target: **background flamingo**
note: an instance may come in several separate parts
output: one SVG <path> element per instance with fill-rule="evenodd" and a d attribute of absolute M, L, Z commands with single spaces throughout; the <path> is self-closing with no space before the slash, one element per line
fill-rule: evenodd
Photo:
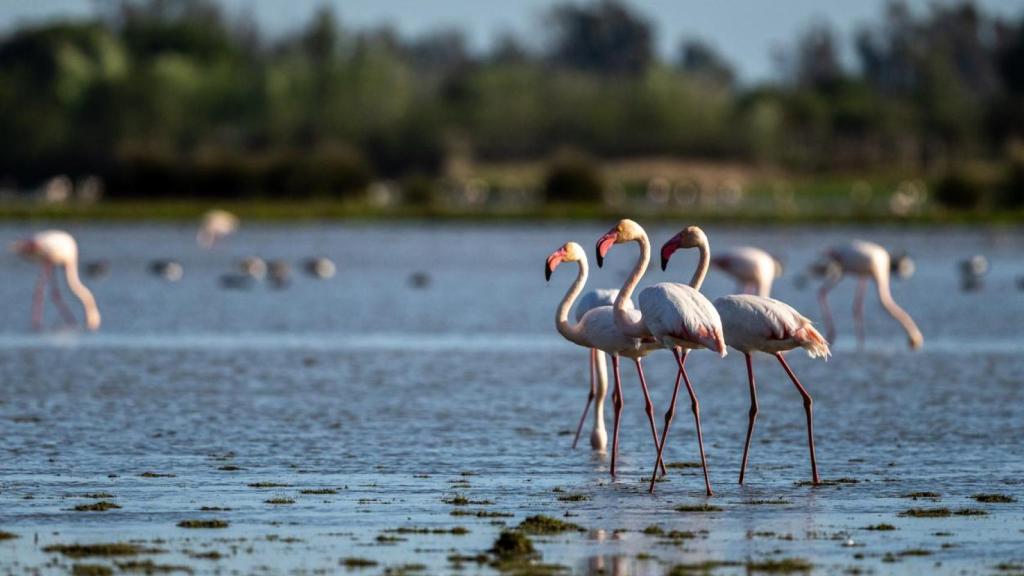
<path fill-rule="evenodd" d="M 826 328 L 827 339 L 831 344 L 836 340 L 835 326 L 827 299 L 828 294 L 847 273 L 857 276 L 858 282 L 853 309 L 858 346 L 862 348 L 865 340 L 863 308 L 864 297 L 868 280 L 873 279 L 876 285 L 879 299 L 883 307 L 906 331 L 911 349 L 919 349 L 923 343 L 923 336 L 909 314 L 896 304 L 890 292 L 891 261 L 889 253 L 882 247 L 873 243 L 856 240 L 848 244 L 834 247 L 826 250 L 825 257 L 839 265 L 839 274 L 828 275 L 819 292 L 819 299 Z"/>
<path fill-rule="evenodd" d="M 80 280 L 78 270 L 78 247 L 73 237 L 66 232 L 57 230 L 48 230 L 37 233 L 28 239 L 15 242 L 11 250 L 24 257 L 41 264 L 40 275 L 34 293 L 32 309 L 32 320 L 34 328 L 39 331 L 42 327 L 45 285 L 51 282 L 51 298 L 67 323 L 74 324 L 76 319 L 61 297 L 59 288 L 53 276 L 54 267 L 63 267 L 68 287 L 81 302 L 85 311 L 86 327 L 90 330 L 97 330 L 101 322 L 100 314 L 93 295 Z"/>
<path fill-rule="evenodd" d="M 214 209 L 203 214 L 197 236 L 197 242 L 203 249 L 209 249 L 213 247 L 218 240 L 237 231 L 239 224 L 239 219 L 233 214 L 224 210 Z"/>
<path fill-rule="evenodd" d="M 812 399 L 785 361 L 782 352 L 799 347 L 806 349 L 811 357 L 827 358 L 830 354 L 827 342 L 813 327 L 811 321 L 786 304 L 778 300 L 758 295 L 732 295 L 716 299 L 714 304 L 719 313 L 724 331 L 726 344 L 744 354 L 747 368 L 751 403 L 749 421 L 739 479 L 739 483 L 743 484 L 749 448 L 758 408 L 751 354 L 758 351 L 774 355 L 782 365 L 803 398 L 807 420 L 808 436 L 813 483 L 819 483 L 815 454 L 813 435 Z M 662 248 L 663 267 L 681 244 L 673 239 Z M 706 235 L 699 233 L 694 236 L 698 242 L 707 243 Z"/>
<path fill-rule="evenodd" d="M 655 341 L 626 336 L 616 325 L 612 307 L 602 306 L 591 309 L 574 325 L 569 324 L 567 314 L 586 283 L 589 271 L 588 263 L 584 252 L 577 243 L 570 242 L 548 256 L 544 272 L 547 280 L 562 261 L 578 262 L 579 268 L 577 278 L 567 292 L 556 312 L 556 329 L 567 339 L 582 346 L 603 351 L 611 355 L 615 382 L 613 401 L 615 408 L 612 451 L 610 471 L 614 477 L 616 469 L 619 425 L 623 403 L 619 365 L 619 355 L 634 359 L 648 408 L 647 412 L 655 447 L 659 446 L 659 439 L 653 417 L 653 406 L 650 400 L 642 367 L 641 358 L 654 349 L 659 347 Z M 603 404 L 603 398 L 597 398 L 598 405 Z"/>
<path fill-rule="evenodd" d="M 707 494 L 713 495 L 707 470 L 699 413 L 699 403 L 685 370 L 685 359 L 690 349 L 706 348 L 725 356 L 726 352 L 720 319 L 712 303 L 691 285 L 700 285 L 707 272 L 710 254 L 703 248 L 701 252 L 701 261 L 690 286 L 672 283 L 660 283 L 644 289 L 639 295 L 640 310 L 628 310 L 625 305 L 647 268 L 650 257 L 650 241 L 644 229 L 632 220 L 625 219 L 599 239 L 597 246 L 599 266 L 612 245 L 636 241 L 640 246 L 640 255 L 632 273 L 627 279 L 616 300 L 615 311 L 616 324 L 626 335 L 636 337 L 651 337 L 673 352 L 679 369 L 675 383 L 670 407 L 665 416 L 665 421 L 654 472 L 651 477 L 650 490 L 653 491 L 668 431 L 673 415 L 681 377 L 686 384 L 694 417 Z M 653 407 L 648 403 L 648 411 L 653 423 Z"/>
<path fill-rule="evenodd" d="M 737 293 L 752 293 L 767 297 L 770 293 L 774 279 L 780 277 L 783 269 L 781 263 L 769 253 L 759 248 L 753 247 L 735 247 L 718 253 L 710 259 L 711 266 L 720 270 L 733 277 L 737 282 Z"/>

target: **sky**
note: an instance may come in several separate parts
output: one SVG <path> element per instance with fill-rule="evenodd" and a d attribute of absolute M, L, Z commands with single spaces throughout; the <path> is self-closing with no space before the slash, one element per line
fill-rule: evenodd
<path fill-rule="evenodd" d="M 788 45 L 810 23 L 827 22 L 846 39 L 862 24 L 881 15 L 888 0 L 634 0 L 629 3 L 656 25 L 658 50 L 667 57 L 674 57 L 681 38 L 693 35 L 707 41 L 734 64 L 742 81 L 752 82 L 769 78 L 777 71 L 773 54 L 778 47 Z M 548 0 L 217 0 L 230 13 L 251 15 L 270 35 L 284 34 L 306 24 L 321 5 L 330 4 L 345 25 L 355 27 L 390 24 L 404 34 L 417 35 L 441 28 L 458 28 L 464 31 L 473 49 L 484 50 L 502 32 L 511 31 L 528 38 L 539 29 L 547 9 L 559 2 Z M 95 0 L 0 0 L 0 31 L 6 32 L 22 23 L 94 14 Z M 1012 17 L 1024 17 L 1024 0 L 976 0 L 986 11 Z M 909 5 L 923 11 L 937 0 L 908 0 Z"/>

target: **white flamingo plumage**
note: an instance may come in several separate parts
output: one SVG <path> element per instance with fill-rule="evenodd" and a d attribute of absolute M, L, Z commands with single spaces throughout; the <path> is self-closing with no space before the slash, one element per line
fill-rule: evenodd
<path fill-rule="evenodd" d="M 75 318 L 62 299 L 56 279 L 52 278 L 55 267 L 63 267 L 69 289 L 81 301 L 85 314 L 85 325 L 90 330 L 96 330 L 100 327 L 101 317 L 93 295 L 81 281 L 78 272 L 78 245 L 69 233 L 58 230 L 45 230 L 37 233 L 27 239 L 15 242 L 11 247 L 14 252 L 41 265 L 40 275 L 34 293 L 32 312 L 33 327 L 38 330 L 42 328 L 45 285 L 51 282 L 51 297 L 66 322 L 74 324 Z"/>
<path fill-rule="evenodd" d="M 890 287 L 891 261 L 889 253 L 879 244 L 856 240 L 846 244 L 832 247 L 825 252 L 825 257 L 838 265 L 840 274 L 828 275 L 819 292 L 819 300 L 825 324 L 827 338 L 830 343 L 834 343 L 836 335 L 834 322 L 827 299 L 828 293 L 836 286 L 843 276 L 848 274 L 857 276 L 858 283 L 854 301 L 854 316 L 859 348 L 863 346 L 865 338 L 863 308 L 864 297 L 868 280 L 874 280 L 881 305 L 903 328 L 907 334 L 910 349 L 919 349 L 923 343 L 923 336 L 909 314 L 897 305 L 891 294 Z"/>
<path fill-rule="evenodd" d="M 671 406 L 666 414 L 654 472 L 651 478 L 650 489 L 653 493 L 657 472 L 657 467 L 661 461 L 668 430 L 673 416 L 680 380 L 684 381 L 691 399 L 691 406 L 694 417 L 707 494 L 713 495 L 707 469 L 701 430 L 698 399 L 685 370 L 685 360 L 689 350 L 705 348 L 726 356 L 726 348 L 719 316 L 712 303 L 691 285 L 701 283 L 707 272 L 710 254 L 703 248 L 701 252 L 701 262 L 690 286 L 673 283 L 659 283 L 642 290 L 638 296 L 639 310 L 629 310 L 625 306 L 648 266 L 651 250 L 648 235 L 641 226 L 632 220 L 624 219 L 598 240 L 597 249 L 599 266 L 612 245 L 636 241 L 640 247 L 640 255 L 632 273 L 627 279 L 616 300 L 615 313 L 616 325 L 629 337 L 650 337 L 673 352 L 679 369 L 674 387 Z M 652 406 L 647 407 L 653 423 Z M 687 238 L 680 241 L 691 241 Z"/>
<path fill-rule="evenodd" d="M 197 242 L 199 246 L 205 249 L 211 249 L 220 239 L 236 232 L 240 224 L 238 217 L 231 213 L 220 209 L 213 209 L 203 214 L 197 234 Z"/>
<path fill-rule="evenodd" d="M 754 295 L 731 295 L 718 298 L 714 303 L 721 317 L 727 344 L 745 355 L 751 403 L 748 427 L 738 483 L 743 484 L 749 448 L 758 408 L 756 389 L 751 356 L 755 351 L 774 355 L 783 367 L 802 397 L 806 415 L 808 440 L 812 473 L 812 482 L 817 485 L 820 481 L 816 463 L 813 433 L 813 400 L 784 359 L 783 352 L 797 348 L 804 348 L 812 358 L 828 359 L 830 352 L 826 339 L 813 327 L 812 322 L 787 304 L 775 299 Z"/>
<path fill-rule="evenodd" d="M 583 347 L 600 350 L 611 355 L 615 382 L 613 401 L 615 409 L 613 432 L 613 444 L 610 471 L 614 477 L 616 468 L 619 424 L 621 415 L 622 401 L 621 379 L 619 369 L 619 357 L 624 356 L 634 360 L 648 406 L 652 406 L 647 389 L 642 367 L 641 358 L 660 346 L 649 338 L 645 339 L 625 335 L 616 325 L 613 308 L 609 306 L 600 306 L 587 311 L 577 323 L 571 325 L 568 320 L 569 311 L 585 285 L 589 272 L 588 261 L 582 248 L 576 242 L 570 242 L 548 256 L 545 267 L 545 273 L 547 280 L 561 262 L 577 262 L 579 266 L 576 280 L 570 287 L 556 311 L 556 328 L 566 339 Z M 655 446 L 659 446 L 659 439 L 653 417 L 653 408 L 647 411 Z"/>
<path fill-rule="evenodd" d="M 737 293 L 751 293 L 766 297 L 770 295 L 773 282 L 782 274 L 782 264 L 769 253 L 759 248 L 746 246 L 742 246 L 724 250 L 715 254 L 711 259 L 711 266 L 722 271 L 731 276 L 738 282 Z"/>

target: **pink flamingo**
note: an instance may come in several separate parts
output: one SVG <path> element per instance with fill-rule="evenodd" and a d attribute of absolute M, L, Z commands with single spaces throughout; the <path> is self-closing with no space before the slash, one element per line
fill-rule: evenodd
<path fill-rule="evenodd" d="M 556 311 L 556 328 L 566 339 L 583 347 L 600 350 L 611 355 L 615 382 L 613 401 L 615 408 L 610 472 L 614 476 L 616 469 L 619 425 L 623 405 L 619 364 L 619 356 L 634 359 L 647 404 L 649 421 L 655 446 L 660 443 L 653 415 L 653 405 L 650 400 L 642 368 L 641 358 L 660 345 L 652 340 L 626 336 L 616 325 L 612 306 L 602 306 L 591 309 L 575 324 L 570 324 L 568 320 L 569 311 L 585 285 L 589 271 L 588 261 L 582 248 L 576 242 L 570 242 L 547 257 L 545 275 L 547 280 L 561 262 L 578 262 L 579 268 L 576 280 L 570 287 Z"/>
<path fill-rule="evenodd" d="M 835 287 L 845 274 L 852 274 L 858 276 L 858 282 L 853 309 L 859 348 L 863 348 L 865 338 L 863 305 L 868 279 L 873 279 L 876 285 L 879 299 L 883 307 L 906 331 L 910 348 L 917 349 L 923 345 L 923 336 L 909 314 L 897 305 L 890 292 L 891 261 L 889 253 L 882 247 L 873 243 L 856 240 L 851 243 L 830 248 L 825 253 L 826 258 L 836 263 L 840 269 L 838 274 L 828 275 L 819 292 L 819 300 L 825 322 L 827 339 L 832 344 L 836 339 L 835 327 L 827 298 L 828 293 Z"/>
<path fill-rule="evenodd" d="M 665 422 L 658 448 L 658 456 L 655 471 L 651 478 L 650 491 L 654 490 L 657 468 L 660 463 L 679 388 L 680 378 L 685 382 L 691 401 L 697 432 L 697 436 L 707 495 L 713 495 L 707 469 L 699 412 L 699 402 L 685 370 L 685 359 L 690 349 L 706 348 L 725 356 L 726 350 L 720 318 L 712 303 L 692 286 L 703 281 L 709 265 L 709 254 L 706 249 L 701 249 L 701 263 L 690 286 L 672 283 L 659 283 L 642 290 L 639 295 L 639 310 L 628 310 L 625 306 L 647 268 L 650 257 L 650 241 L 644 229 L 633 220 L 623 219 L 599 240 L 597 245 L 598 265 L 602 264 L 605 256 L 613 245 L 628 242 L 637 242 L 640 247 L 640 255 L 632 273 L 627 279 L 616 300 L 615 311 L 615 323 L 628 337 L 651 337 L 673 352 L 679 369 L 675 383 L 671 406 L 665 417 Z M 649 404 L 648 409 L 653 422 L 652 408 Z"/>
<path fill-rule="evenodd" d="M 32 312 L 33 327 L 39 331 L 42 327 L 45 285 L 51 281 L 54 267 L 60 266 L 64 267 L 66 281 L 71 291 L 82 303 L 86 319 L 86 325 L 89 330 L 96 330 L 100 327 L 101 317 L 93 295 L 80 280 L 78 272 L 78 247 L 73 237 L 65 231 L 49 230 L 34 234 L 31 238 L 15 242 L 11 247 L 14 252 L 26 258 L 41 264 L 41 271 L 34 293 Z M 67 323 L 74 324 L 76 319 L 61 297 L 58 285 L 55 280 L 51 285 L 51 298 Z"/>
<path fill-rule="evenodd" d="M 727 345 L 744 354 L 747 368 L 751 405 L 739 481 L 743 484 L 749 448 L 758 408 L 755 382 L 752 365 L 752 352 L 762 352 L 775 355 L 803 398 L 806 415 L 813 484 L 820 481 L 816 463 L 813 434 L 812 399 L 795 375 L 784 358 L 783 352 L 797 348 L 804 348 L 812 358 L 819 357 L 827 359 L 830 354 L 828 344 L 822 336 L 812 325 L 811 321 L 786 304 L 778 300 L 757 295 L 732 295 L 716 299 L 714 304 L 721 318 Z M 672 239 L 662 249 L 663 266 L 667 265 L 668 259 L 681 246 Z M 701 239 L 706 243 L 706 235 L 698 234 Z"/>
<path fill-rule="evenodd" d="M 768 252 L 756 247 L 738 247 L 720 252 L 711 258 L 711 266 L 720 270 L 733 277 L 738 282 L 737 293 L 751 293 L 766 297 L 770 295 L 773 281 L 782 274 L 782 264 Z"/>
<path fill-rule="evenodd" d="M 197 242 L 199 246 L 205 249 L 210 249 L 221 239 L 236 232 L 240 223 L 238 217 L 231 213 L 220 209 L 212 209 L 203 214 L 197 236 Z"/>

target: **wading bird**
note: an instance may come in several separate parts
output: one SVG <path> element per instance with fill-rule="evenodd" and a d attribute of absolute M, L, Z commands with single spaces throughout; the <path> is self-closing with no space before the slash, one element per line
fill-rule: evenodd
<path fill-rule="evenodd" d="M 556 329 L 566 339 L 583 347 L 600 350 L 611 355 L 615 382 L 613 401 L 615 409 L 610 473 L 614 476 L 616 469 L 619 424 L 623 404 L 619 366 L 619 357 L 624 356 L 634 360 L 648 407 L 652 406 L 647 389 L 642 367 L 641 358 L 660 346 L 652 340 L 626 336 L 616 325 L 613 308 L 609 306 L 600 306 L 589 310 L 575 325 L 568 322 L 569 310 L 585 286 L 589 271 L 587 258 L 582 248 L 576 242 L 570 242 L 548 256 L 545 267 L 545 276 L 547 280 L 561 262 L 577 262 L 579 266 L 576 280 L 571 286 L 556 311 Z M 653 416 L 653 409 L 648 408 L 648 417 L 655 446 L 659 446 L 659 438 Z"/>
<path fill-rule="evenodd" d="M 699 403 L 685 370 L 685 359 L 690 349 L 706 348 L 725 356 L 726 348 L 719 316 L 712 303 L 691 285 L 700 284 L 708 271 L 710 253 L 703 247 L 701 251 L 701 262 L 690 286 L 673 283 L 659 283 L 642 290 L 638 296 L 639 310 L 629 310 L 625 306 L 646 270 L 650 257 L 650 241 L 644 229 L 632 220 L 625 219 L 598 240 L 597 246 L 598 264 L 602 264 L 607 253 L 614 244 L 637 242 L 640 247 L 640 255 L 633 270 L 619 293 L 614 310 L 616 324 L 625 335 L 637 338 L 652 338 L 673 352 L 679 369 L 675 383 L 671 406 L 665 416 L 665 423 L 658 448 L 660 464 L 666 436 L 673 416 L 680 378 L 685 382 L 691 401 L 707 494 L 713 495 L 707 470 L 699 413 Z M 652 474 L 650 489 L 653 493 L 657 474 Z M 648 412 L 653 421 L 653 407 L 648 403 Z M 686 242 L 694 242 L 692 238 L 685 238 Z"/>
<path fill-rule="evenodd" d="M 233 214 L 224 210 L 214 209 L 203 214 L 197 236 L 197 242 L 199 246 L 205 249 L 210 249 L 216 244 L 218 240 L 235 232 L 239 226 L 239 219 Z"/>
<path fill-rule="evenodd" d="M 816 464 L 813 433 L 812 399 L 789 366 L 782 353 L 795 348 L 804 348 L 812 358 L 819 357 L 827 359 L 830 354 L 827 342 L 812 325 L 811 321 L 786 304 L 776 299 L 755 295 L 732 295 L 715 299 L 714 304 L 721 318 L 727 345 L 744 354 L 746 363 L 751 404 L 749 414 L 749 421 L 738 483 L 743 484 L 749 448 L 758 408 L 756 388 L 752 365 L 752 353 L 759 352 L 774 355 L 783 367 L 802 397 L 806 415 L 813 484 L 818 484 L 820 480 Z M 682 243 L 677 237 L 666 243 L 662 250 L 663 268 Z M 695 236 L 706 243 L 706 236 L 701 232 Z"/>
<path fill-rule="evenodd" d="M 819 300 L 826 329 L 826 336 L 829 343 L 834 343 L 836 335 L 834 323 L 827 298 L 828 293 L 837 285 L 844 275 L 851 274 L 857 276 L 858 282 L 853 311 L 858 342 L 858 346 L 862 348 L 865 341 L 863 306 L 868 279 L 873 279 L 876 285 L 880 302 L 883 307 L 903 328 L 907 334 L 910 349 L 919 349 L 923 343 L 923 336 L 909 314 L 896 304 L 890 292 L 891 261 L 889 253 L 882 247 L 873 243 L 856 240 L 848 244 L 832 247 L 825 252 L 825 257 L 839 265 L 840 274 L 827 276 L 819 292 Z"/>
<path fill-rule="evenodd" d="M 710 261 L 712 267 L 716 268 L 733 277 L 737 282 L 737 292 L 757 294 L 766 297 L 770 295 L 771 290 L 774 279 L 781 276 L 783 269 L 781 262 L 764 250 L 754 247 L 736 247 L 716 254 Z"/>
<path fill-rule="evenodd" d="M 75 324 L 75 317 L 63 300 L 56 279 L 52 278 L 55 267 L 63 267 L 69 289 L 81 301 L 85 314 L 85 325 L 90 330 L 96 330 L 100 327 L 101 317 L 93 295 L 80 280 L 78 270 L 78 247 L 73 237 L 65 231 L 50 230 L 37 233 L 28 239 L 15 242 L 12 248 L 14 252 L 28 259 L 41 264 L 41 271 L 34 293 L 32 312 L 32 322 L 36 330 L 42 329 L 45 284 L 51 283 L 51 298 L 67 323 Z"/>

